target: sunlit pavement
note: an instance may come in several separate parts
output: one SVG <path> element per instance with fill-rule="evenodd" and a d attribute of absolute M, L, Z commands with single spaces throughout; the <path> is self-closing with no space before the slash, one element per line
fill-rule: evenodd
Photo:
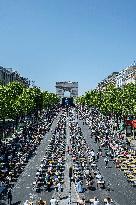
<path fill-rule="evenodd" d="M 71 156 L 66 154 L 65 172 L 64 181 L 65 179 L 64 188 L 59 199 L 58 193 L 54 191 L 48 192 L 35 193 L 32 188 L 34 188 L 32 184 L 34 180 L 36 173 L 38 167 L 40 166 L 41 160 L 45 154 L 46 149 L 49 143 L 49 139 L 51 138 L 52 134 L 51 132 L 47 133 L 38 149 L 37 148 L 36 154 L 29 162 L 26 167 L 24 171 L 18 179 L 17 184 L 16 182 L 13 191 L 13 204 L 17 204 L 17 202 L 22 202 L 19 204 L 23 204 L 26 200 L 30 199 L 30 195 L 33 194 L 35 198 L 39 199 L 40 197 L 44 200 L 46 200 L 48 205 L 52 195 L 59 200 L 59 204 L 59 205 L 63 205 L 71 204 L 75 204 L 78 196 L 75 189 L 75 186 L 72 182 L 71 191 L 71 197 L 69 193 L 70 192 L 69 173 L 69 168 L 71 165 Z M 111 160 L 109 163 L 109 167 L 105 168 L 104 162 L 104 158 L 102 156 L 97 163 L 99 169 L 106 182 L 106 189 L 97 189 L 93 191 L 88 190 L 79 196 L 84 196 L 86 200 L 95 197 L 96 195 L 99 199 L 101 203 L 105 197 L 109 196 L 112 198 L 115 205 L 136 205 L 136 192 L 135 188 L 130 185 L 127 181 L 122 171 L 119 171 Z M 90 138 L 91 132 L 87 125 L 83 124 L 82 120 L 79 120 L 79 125 L 81 128 L 84 136 L 89 146 L 94 149 L 95 153 L 97 152 L 98 146 L 94 141 L 94 139 Z M 67 144 L 69 144 L 69 139 L 68 118 L 67 121 Z M 51 128 L 54 130 L 58 117 L 53 123 Z M 103 153 L 104 156 L 104 150 Z"/>
<path fill-rule="evenodd" d="M 99 169 L 107 184 L 109 189 L 108 190 L 110 191 L 106 191 L 106 189 L 102 189 L 100 190 L 96 189 L 95 191 L 89 191 L 85 192 L 86 199 L 87 198 L 92 198 L 95 196 L 96 196 L 102 201 L 106 196 L 110 196 L 112 198 L 115 205 L 135 205 L 136 203 L 136 191 L 135 187 L 132 187 L 130 183 L 127 182 L 127 180 L 124 175 L 123 172 L 116 168 L 115 167 L 114 163 L 111 161 L 109 163 L 109 168 L 105 168 L 104 159 L 102 156 L 97 163 Z M 82 130 L 83 134 L 86 139 L 87 143 L 89 144 L 90 148 L 93 148 L 95 152 L 96 153 L 98 149 L 98 145 L 95 143 L 93 138 L 90 138 L 91 132 L 87 125 L 84 122 L 84 124 L 80 119 L 79 124 Z M 103 150 L 103 156 L 104 154 L 104 148 Z"/>
<path fill-rule="evenodd" d="M 49 143 L 49 141 L 52 135 L 51 131 L 47 133 L 43 139 L 43 140 L 40 145 L 37 149 L 36 151 L 36 155 L 31 159 L 30 160 L 25 168 L 25 169 L 18 179 L 14 186 L 12 194 L 13 194 L 13 204 L 15 204 L 21 202 L 21 204 L 24 204 L 25 201 L 30 199 L 30 197 L 33 193 L 34 197 L 34 198 L 38 198 L 42 197 L 48 201 L 50 200 L 53 193 L 51 192 L 47 192 L 39 194 L 38 193 L 36 194 L 33 190 L 33 182 L 34 182 L 37 170 L 41 163 L 41 160 L 44 156 Z M 56 124 L 58 117 L 55 119 L 51 127 L 52 130 L 54 130 L 56 126 Z"/>

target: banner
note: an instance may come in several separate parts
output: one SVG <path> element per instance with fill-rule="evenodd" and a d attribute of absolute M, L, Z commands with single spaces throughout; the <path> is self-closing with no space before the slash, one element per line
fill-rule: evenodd
<path fill-rule="evenodd" d="M 126 125 L 129 125 L 135 128 L 136 128 L 136 120 L 126 120 Z"/>

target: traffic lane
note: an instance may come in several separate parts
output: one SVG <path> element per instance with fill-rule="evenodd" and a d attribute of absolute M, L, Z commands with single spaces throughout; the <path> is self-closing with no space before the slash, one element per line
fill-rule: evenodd
<path fill-rule="evenodd" d="M 40 166 L 42 158 L 44 157 L 46 149 L 49 143 L 49 141 L 47 141 L 47 137 L 51 137 L 50 136 L 46 136 L 42 142 L 42 143 L 39 147 L 37 151 L 37 153 L 33 159 L 31 159 L 24 171 L 17 182 L 14 188 L 12 194 L 13 192 L 13 202 L 21 201 L 25 201 L 30 198 L 30 193 L 35 193 L 32 188 L 33 188 L 33 182 L 34 182 L 37 170 Z"/>
<path fill-rule="evenodd" d="M 117 169 L 112 161 L 109 162 L 109 167 L 112 167 L 110 168 L 105 168 L 104 160 L 102 156 L 98 162 L 98 166 L 100 170 L 100 171 L 104 178 L 106 182 L 107 183 L 111 185 L 109 187 L 111 191 L 109 192 L 110 196 L 114 199 L 114 203 L 117 205 L 135 205 L 136 203 L 136 192 L 135 188 L 130 185 L 127 181 L 122 171 L 120 171 Z M 95 142 L 94 144 L 94 139 L 90 137 L 91 132 L 87 125 L 83 125 L 82 121 L 80 121 L 80 125 L 82 129 L 83 133 L 86 137 L 87 142 L 91 148 L 93 148 L 95 152 L 96 153 L 98 149 L 98 146 Z M 103 190 L 99 191 L 102 193 Z M 103 148 L 103 152 L 104 154 L 104 150 Z M 107 194 L 107 193 L 108 192 L 104 193 Z"/>
<path fill-rule="evenodd" d="M 113 198 L 115 202 L 121 205 L 126 205 L 130 204 L 131 205 L 135 205 L 136 203 L 136 192 L 135 188 L 130 185 L 127 181 L 127 180 L 124 175 L 123 172 L 116 168 L 115 169 L 115 164 L 114 166 L 113 162 L 109 162 L 109 167 L 112 167 L 110 168 L 105 168 L 103 161 L 103 159 L 101 159 L 99 169 L 100 167 L 100 172 L 101 172 L 105 179 L 109 184 L 110 192 L 111 197 Z"/>
<path fill-rule="evenodd" d="M 59 115 L 54 121 L 52 124 L 50 131 L 47 133 L 39 146 L 36 151 L 36 155 L 31 159 L 30 160 L 25 168 L 23 172 L 20 176 L 15 184 L 15 185 L 12 192 L 13 196 L 13 203 L 15 203 L 19 201 L 23 202 L 29 199 L 30 198 L 30 194 L 35 194 L 35 193 L 32 188 L 33 188 L 33 183 L 35 179 L 37 169 L 40 167 L 41 161 L 41 160 L 44 156 L 49 143 L 49 141 L 51 138 L 52 137 L 51 130 L 54 130 L 56 126 L 57 121 L 59 117 Z M 49 192 L 49 194 L 45 194 L 50 196 L 47 198 L 51 198 L 52 193 Z"/>

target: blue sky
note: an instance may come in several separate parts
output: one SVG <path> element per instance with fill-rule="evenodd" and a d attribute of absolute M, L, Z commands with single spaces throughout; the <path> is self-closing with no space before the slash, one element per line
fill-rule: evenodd
<path fill-rule="evenodd" d="M 55 92 L 55 81 L 79 81 L 79 95 L 84 94 L 84 92 L 96 87 L 97 83 L 104 79 L 109 74 L 114 71 L 119 71 L 123 68 L 131 64 L 136 58 L 136 0 L 0 0 L 0 65 L 6 67 L 11 67 L 20 72 L 23 76 L 35 81 L 35 84 L 45 90 Z"/>

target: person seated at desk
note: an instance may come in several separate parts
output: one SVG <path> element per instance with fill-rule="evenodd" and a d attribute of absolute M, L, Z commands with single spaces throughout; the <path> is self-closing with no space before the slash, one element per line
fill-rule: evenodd
<path fill-rule="evenodd" d="M 95 198 L 94 196 L 94 199 L 90 199 L 90 205 L 100 205 L 99 201 L 96 196 Z"/>
<path fill-rule="evenodd" d="M 99 173 L 96 174 L 96 179 L 100 180 L 101 181 L 103 177 L 101 177 L 103 176 Z"/>
<path fill-rule="evenodd" d="M 107 205 L 111 205 L 113 201 L 112 200 L 110 197 L 108 197 L 104 199 L 104 204 Z"/>
<path fill-rule="evenodd" d="M 24 203 L 24 205 L 29 205 L 29 201 L 27 199 Z"/>
<path fill-rule="evenodd" d="M 78 199 L 77 201 L 77 205 L 85 205 L 85 199 L 83 197 L 82 199 Z"/>
<path fill-rule="evenodd" d="M 46 205 L 47 204 L 45 200 L 44 202 L 41 198 L 40 201 L 39 200 L 38 205 Z"/>

